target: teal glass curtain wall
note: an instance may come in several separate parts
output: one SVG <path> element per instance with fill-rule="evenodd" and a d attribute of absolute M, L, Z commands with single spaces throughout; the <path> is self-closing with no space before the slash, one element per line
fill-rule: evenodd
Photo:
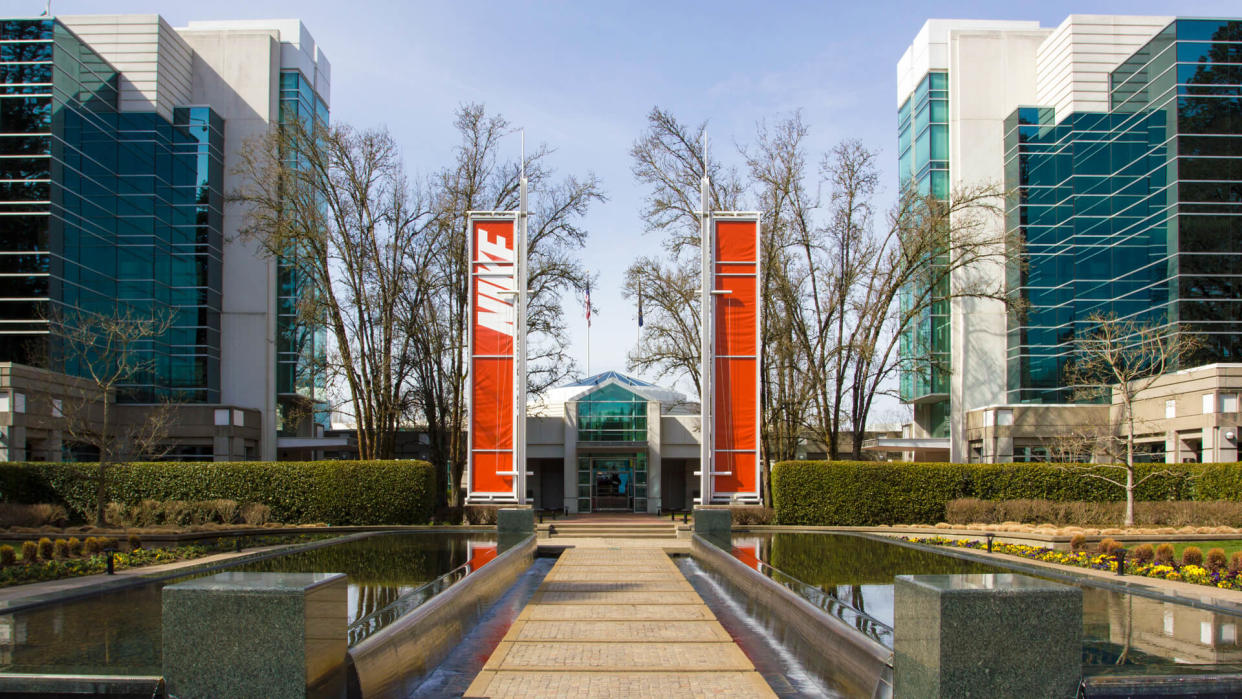
<path fill-rule="evenodd" d="M 317 291 L 313 279 L 299 268 L 297 250 L 291 250 L 278 260 L 276 381 L 278 396 L 283 397 L 279 404 L 278 431 L 282 434 L 293 434 L 305 409 L 304 401 L 309 399 L 315 420 L 326 428 L 330 426 L 327 405 L 321 401 L 327 384 L 323 364 L 326 348 L 326 323 L 308 321 L 298 304 Z M 298 70 L 291 69 L 280 72 L 279 120 L 283 125 L 298 121 L 310 132 L 316 123 L 326 127 L 330 120 L 326 104 L 315 91 L 312 82 Z M 293 167 L 303 167 L 302 155 L 295 151 L 286 154 Z"/>
<path fill-rule="evenodd" d="M 899 349 L 902 364 L 899 379 L 899 395 L 903 401 L 922 404 L 915 419 L 934 436 L 948 436 L 948 401 L 950 354 L 950 322 L 947 280 L 931 291 L 933 301 L 929 304 L 920 303 L 927 289 L 904 288 L 899 297 L 902 313 L 907 314 L 917 305 L 922 306 L 917 317 L 900 338 Z M 949 75 L 943 71 L 932 71 L 927 74 L 898 111 L 898 145 L 899 185 L 903 190 L 912 189 L 922 195 L 945 199 L 949 196 L 949 110 L 948 91 Z M 941 259 L 931 259 L 926 262 L 932 266 L 945 264 Z"/>
<path fill-rule="evenodd" d="M 584 442 L 645 442 L 647 438 L 647 399 L 615 385 L 608 385 L 592 392 L 577 402 L 578 440 Z"/>
<path fill-rule="evenodd" d="M 1024 247 L 1026 264 L 1009 270 L 1009 288 L 1025 310 L 1011 318 L 1008 336 L 1008 381 L 1010 402 L 1066 402 L 1073 391 L 1061 379 L 1076 336 L 1088 329 L 1088 315 L 1098 312 L 1171 325 L 1179 331 L 1200 334 L 1207 344 L 1197 362 L 1238 361 L 1242 353 L 1242 120 L 1242 21 L 1177 19 L 1110 75 L 1110 110 L 1106 113 L 1073 113 L 1056 124 L 1053 109 L 1033 107 L 1016 110 L 1005 124 L 1006 187 L 1014 193 L 1006 209 L 1008 230 Z"/>
<path fill-rule="evenodd" d="M 16 361 L 79 373 L 81 368 L 63 360 L 48 332 L 48 317 L 72 309 L 108 314 L 127 309 L 142 314 L 172 312 L 173 328 L 140 351 L 154 359 L 155 369 L 120 389 L 120 401 L 151 402 L 169 398 L 187 402 L 219 402 L 219 378 L 222 241 L 223 121 L 207 107 L 176 108 L 171 122 L 158 114 L 118 111 L 118 72 L 55 19 L 0 20 L 0 361 Z"/>

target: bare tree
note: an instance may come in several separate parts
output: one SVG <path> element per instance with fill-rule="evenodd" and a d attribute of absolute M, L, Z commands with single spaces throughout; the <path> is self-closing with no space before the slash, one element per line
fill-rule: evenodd
<path fill-rule="evenodd" d="M 1096 478 L 1124 489 L 1126 497 L 1125 526 L 1134 526 L 1134 493 L 1138 486 L 1149 479 L 1172 473 L 1166 470 L 1156 470 L 1139 477 L 1135 460 L 1135 437 L 1144 420 L 1134 412 L 1137 399 L 1163 375 L 1181 366 L 1203 345 L 1201 337 L 1180 331 L 1175 324 L 1152 322 L 1130 318 L 1122 319 L 1113 314 L 1094 313 L 1087 318 L 1088 330 L 1073 337 L 1073 357 L 1064 370 L 1065 383 L 1072 387 L 1074 400 L 1085 402 L 1105 400 L 1111 403 L 1110 418 L 1106 425 L 1088 425 L 1068 432 L 1063 441 L 1069 445 L 1068 452 L 1105 458 L 1108 462 L 1067 466 L 1087 477 Z"/>
<path fill-rule="evenodd" d="M 69 440 L 76 445 L 88 447 L 99 455 L 95 481 L 96 499 L 96 526 L 104 526 L 104 513 L 108 499 L 108 476 L 115 465 L 141 458 L 157 458 L 167 453 L 169 433 L 175 417 L 175 396 L 167 396 L 163 401 L 144 407 L 140 417 L 129 421 L 118 420 L 117 396 L 134 391 L 137 385 L 155 381 L 159 361 L 154 346 L 173 325 L 176 316 L 171 312 L 141 313 L 128 307 L 119 307 L 110 314 L 71 309 L 49 318 L 51 338 L 51 360 L 69 374 L 82 380 L 67 383 L 67 393 L 59 408 Z"/>
<path fill-rule="evenodd" d="M 349 407 L 355 422 L 360 458 L 367 459 L 391 457 L 401 418 L 410 399 L 412 329 L 409 325 L 409 306 L 418 304 L 427 290 L 419 271 L 409 263 L 421 236 L 436 220 L 426 193 L 408 183 L 394 140 L 386 130 L 357 131 L 346 125 L 328 126 L 297 121 L 277 126 L 242 150 L 240 170 L 244 184 L 232 197 L 246 206 L 242 234 L 257 243 L 268 256 L 284 260 L 296 289 L 299 323 L 305 328 L 327 327 L 334 341 L 332 353 L 302 360 L 321 361 L 327 380 L 339 380 L 349 388 Z"/>
<path fill-rule="evenodd" d="M 436 461 L 449 464 L 447 482 L 437 492 L 448 492 L 450 502 L 460 503 L 458 489 L 465 463 L 465 393 L 468 367 L 464 348 L 470 290 L 466 248 L 470 211 L 517 209 L 522 162 L 500 156 L 513 129 L 501 115 L 489 115 L 483 105 L 473 104 L 459 108 L 455 124 L 461 139 L 454 164 L 438 173 L 433 184 L 437 220 L 430 245 L 434 250 L 422 273 L 434 283 L 433 293 L 414 309 L 419 330 L 414 351 L 416 398 L 412 413 L 427 424 Z M 527 155 L 525 169 L 530 193 L 528 307 L 528 389 L 536 394 L 575 372 L 574 363 L 565 353 L 568 342 L 564 308 L 560 300 L 566 291 L 584 291 L 589 275 L 575 256 L 588 236 L 579 221 L 593 203 L 606 199 L 598 179 L 592 175 L 567 177 L 557 182 L 546 162 L 551 151 L 543 145 Z"/>

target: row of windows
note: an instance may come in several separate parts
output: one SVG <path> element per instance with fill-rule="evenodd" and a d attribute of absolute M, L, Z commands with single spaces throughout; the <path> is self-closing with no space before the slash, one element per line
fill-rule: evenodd
<path fill-rule="evenodd" d="M 1237 231 L 1242 218 L 1242 100 L 1234 86 L 1242 82 L 1242 66 L 1233 65 L 1242 42 L 1242 23 L 1178 20 L 1112 73 L 1109 114 L 1074 113 L 1057 124 L 1050 108 L 1021 108 L 1006 123 L 1006 186 L 1019 192 L 1006 211 L 1007 225 L 1024 246 L 1025 265 L 1008 273 L 1011 287 L 1024 304 L 1024 312 L 1010 317 L 1008 357 L 1009 401 L 1061 402 L 1073 396 L 1061 379 L 1076 335 L 1088 329 L 1086 319 L 1093 312 L 1112 312 L 1122 317 L 1177 323 L 1177 328 L 1201 334 L 1207 342 L 1199 361 L 1237 361 L 1242 344 L 1237 332 L 1242 330 L 1242 248 Z M 1195 44 L 1179 40 L 1184 31 L 1198 37 Z"/>
<path fill-rule="evenodd" d="M 195 400 L 218 400 L 223 183 L 223 120 L 205 107 L 176 108 L 170 121 L 155 113 L 118 112 L 118 73 L 62 25 L 46 20 L 0 21 L 0 135 L 0 214 L 26 211 L 30 214 L 0 216 L 0 250 L 21 254 L 0 255 L 0 269 L 21 273 L 41 268 L 47 275 L 0 277 L 0 295 L 8 295 L 2 315 L 20 329 L 41 332 L 49 298 L 54 306 L 112 313 L 120 303 L 140 313 L 174 312 L 174 327 L 149 347 L 157 369 L 125 389 L 126 399 L 144 401 L 177 394 Z M 28 360 L 48 356 L 46 336 L 9 336 L 3 344 L 4 359 Z"/>

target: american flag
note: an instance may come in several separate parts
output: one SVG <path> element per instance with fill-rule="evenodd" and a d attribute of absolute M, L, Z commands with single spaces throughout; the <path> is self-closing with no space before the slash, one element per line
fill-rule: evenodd
<path fill-rule="evenodd" d="M 588 281 L 586 285 L 585 297 L 586 319 L 589 328 L 591 324 L 591 311 L 590 288 L 590 282 Z"/>

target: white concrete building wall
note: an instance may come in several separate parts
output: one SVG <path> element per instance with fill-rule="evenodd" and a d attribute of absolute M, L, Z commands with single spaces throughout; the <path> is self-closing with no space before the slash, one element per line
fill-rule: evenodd
<path fill-rule="evenodd" d="M 280 70 L 296 68 L 317 85 L 321 98 L 328 102 L 330 67 L 303 24 L 298 20 L 196 21 L 176 31 L 194 51 L 193 103 L 211 105 L 225 120 L 225 192 L 234 192 L 243 184 L 236 173 L 240 153 L 250 139 L 263 135 L 279 118 Z M 263 459 L 276 459 L 276 304 L 277 262 L 263 255 L 257 245 L 239 237 L 245 213 L 237 203 L 227 203 L 224 214 L 224 236 L 221 380 L 221 402 L 261 409 L 263 416 Z"/>
<path fill-rule="evenodd" d="M 949 85 L 949 161 L 951 189 L 994 185 L 1004 187 L 1004 120 L 1020 105 L 1029 104 L 1035 97 L 1035 52 L 1049 33 L 1049 29 L 981 30 L 948 30 Z M 965 411 L 1006 401 L 1007 318 L 1005 305 L 999 300 L 961 296 L 950 301 L 952 369 L 950 376 L 950 459 L 955 462 L 967 459 L 964 420 Z M 955 272 L 950 284 L 960 290 L 982 283 L 986 288 L 1003 289 L 1005 271 L 999 249 L 994 260 Z M 1005 221 L 998 215 L 987 221 L 986 237 L 1002 239 Z"/>
<path fill-rule="evenodd" d="M 962 31 L 1009 31 L 1040 30 L 1039 21 L 980 20 L 928 19 L 899 61 L 897 67 L 897 108 L 910 97 L 918 84 L 930 70 L 949 70 L 949 32 L 953 30 Z"/>
<path fill-rule="evenodd" d="M 1072 112 L 1103 112 L 1109 109 L 1109 73 L 1176 18 L 1169 16 L 1070 15 L 1052 32 L 1037 51 L 1037 83 L 1034 103 L 1055 108 L 1055 118 L 1058 123 Z"/>
<path fill-rule="evenodd" d="M 224 235 L 222 301 L 221 402 L 260 410 L 263 418 L 262 460 L 276 459 L 276 384 L 275 379 L 276 261 L 262 255 L 257 245 L 238 237 L 245 215 L 238 203 L 231 202 L 225 205 L 223 228 Z M 180 34 L 195 51 L 193 91 L 193 103 L 208 104 L 225 119 L 224 191 L 236 191 L 241 183 L 236 171 L 240 163 L 239 154 L 246 140 L 262 135 L 278 116 L 279 80 L 279 34 L 273 30 L 237 31 L 194 31 L 179 29 Z"/>
<path fill-rule="evenodd" d="M 173 107 L 191 104 L 192 84 L 192 52 L 188 44 L 158 15 L 93 15 L 57 16 L 59 20 L 121 73 L 119 84 L 119 106 L 121 111 L 155 111 L 171 122 Z"/>

